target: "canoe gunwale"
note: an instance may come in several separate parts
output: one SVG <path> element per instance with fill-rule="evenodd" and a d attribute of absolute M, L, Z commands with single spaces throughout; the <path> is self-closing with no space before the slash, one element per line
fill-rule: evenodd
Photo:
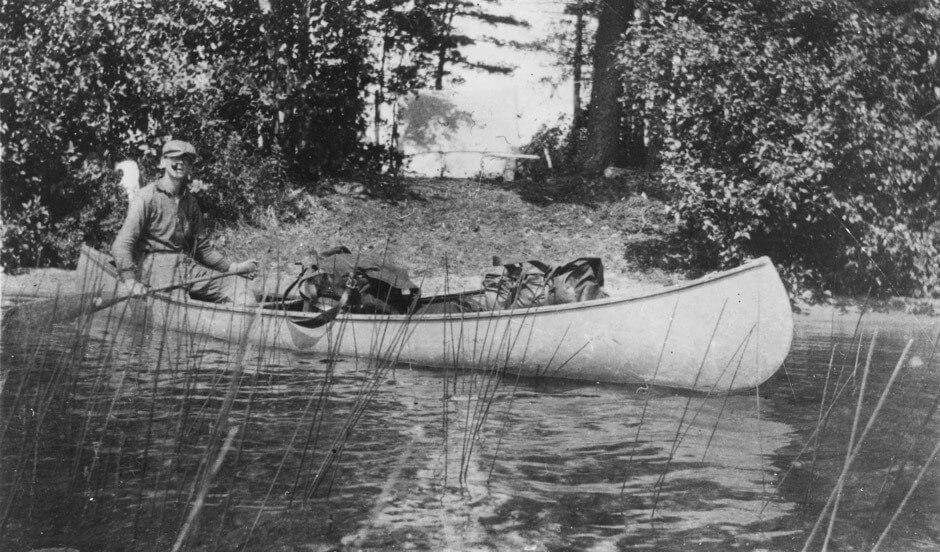
<path fill-rule="evenodd" d="M 647 290 L 583 302 L 489 311 L 431 314 L 363 314 L 341 313 L 336 320 L 365 321 L 387 320 L 392 321 L 444 321 L 523 317 L 531 317 L 537 314 L 589 309 L 656 298 L 666 295 L 682 292 L 758 269 L 772 263 L 768 257 L 760 257 L 738 267 L 724 271 L 712 273 L 697 279 L 652 290 Z M 170 304 L 192 308 L 226 312 L 226 313 L 251 315 L 257 312 L 257 307 L 240 307 L 222 303 L 211 303 L 192 300 L 180 300 L 169 294 L 158 293 L 153 296 Z M 295 318 L 299 321 L 316 318 L 319 313 L 306 313 L 276 309 L 262 309 L 262 315 L 271 317 Z M 83 246 L 83 252 L 100 267 L 113 276 L 117 277 L 117 271 L 107 262 L 108 256 L 88 246 Z M 427 304 L 432 304 L 435 299 L 442 300 L 480 293 L 479 289 L 428 296 Z"/>

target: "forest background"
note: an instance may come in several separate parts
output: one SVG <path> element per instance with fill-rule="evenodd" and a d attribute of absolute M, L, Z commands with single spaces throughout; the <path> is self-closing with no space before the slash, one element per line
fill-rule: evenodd
<path fill-rule="evenodd" d="M 677 230 L 664 254 L 676 269 L 701 271 L 734 265 L 751 256 L 771 255 L 792 287 L 827 293 L 940 296 L 940 4 L 935 0 L 567 0 L 568 24 L 540 43 L 503 46 L 550 50 L 575 88 L 570 116 L 546 123 L 523 151 L 549 155 L 554 165 L 533 159 L 519 169 L 524 181 L 546 184 L 565 174 L 585 183 L 609 166 L 643 167 Z M 525 26 L 526 22 L 497 9 L 499 0 L 49 0 L 0 0 L 0 104 L 2 264 L 7 272 L 28 266 L 69 266 L 83 243 L 107 245 L 122 220 L 126 202 L 114 181 L 114 162 L 130 157 L 154 175 L 160 144 L 170 136 L 199 143 L 202 156 L 196 191 L 214 225 L 263 225 L 269 219 L 301 225 L 311 216 L 309 198 L 341 179 L 355 179 L 374 197 L 400 191 L 402 160 L 393 106 L 415 91 L 446 88 L 461 67 L 482 71 L 512 71 L 510 66 L 479 63 L 463 54 L 472 41 L 456 23 L 468 19 L 491 25 Z M 374 129 L 382 125 L 392 130 L 381 137 Z"/>

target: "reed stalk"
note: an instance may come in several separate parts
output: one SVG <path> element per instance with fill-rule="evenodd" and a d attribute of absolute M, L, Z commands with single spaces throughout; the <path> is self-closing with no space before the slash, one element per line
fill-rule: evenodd
<path fill-rule="evenodd" d="M 861 418 L 864 399 L 867 382 L 870 371 L 875 345 L 877 341 L 877 330 L 871 340 L 863 372 L 861 385 L 859 389 L 855 413 L 850 434 L 843 471 L 836 488 L 836 493 L 835 500 L 832 507 L 832 512 L 826 535 L 823 541 L 822 552 L 827 552 L 828 548 L 828 543 L 831 538 L 834 525 L 837 518 L 838 509 L 842 496 L 843 488 L 842 483 L 850 466 L 851 452 L 854 448 L 859 422 Z"/>
<path fill-rule="evenodd" d="M 880 503 L 889 482 L 893 478 L 889 477 L 891 473 L 903 473 L 913 453 L 916 439 L 901 457 L 900 461 L 896 462 L 897 456 L 893 457 L 891 465 L 888 469 L 886 477 L 884 479 L 874 502 L 877 506 Z M 915 433 L 919 434 L 924 432 L 929 426 L 930 422 L 940 406 L 940 393 L 934 399 L 927 413 Z M 925 363 L 928 367 L 931 365 L 936 357 L 937 352 L 940 345 L 940 334 L 939 332 L 931 347 L 931 353 Z M 912 430 L 914 422 L 913 415 L 908 421 L 902 434 L 909 434 Z M 880 517 L 880 511 L 875 507 L 870 520 L 873 525 Z"/>
<path fill-rule="evenodd" d="M 837 347 L 834 343 L 831 353 L 826 375 L 822 397 L 820 401 L 819 410 L 816 427 L 818 428 L 822 426 L 824 420 L 823 415 L 825 403 L 825 399 L 828 393 L 828 389 L 833 367 Z M 813 451 L 813 455 L 810 470 L 810 477 L 814 478 L 820 440 L 820 433 L 814 433 L 815 437 L 815 445 Z M 804 500 L 808 500 L 811 490 L 811 486 L 807 486 L 804 496 Z M 809 439 L 806 444 L 812 443 L 813 439 Z M 789 473 L 789 468 L 787 472 L 784 477 Z"/>
<path fill-rule="evenodd" d="M 498 389 L 508 368 L 509 356 L 526 324 L 520 322 L 516 335 L 507 351 L 504 363 L 492 373 L 492 377 L 487 379 L 486 386 L 483 393 L 477 403 L 482 406 L 473 426 L 465 461 L 462 464 L 461 481 L 465 482 L 470 460 L 475 443 L 487 420 Z M 520 362 L 524 364 L 530 345 L 535 324 L 529 324 L 529 333 Z M 499 441 L 492 462 L 494 463 L 499 449 Z M 520 376 L 517 372 L 516 387 Z M 513 402 L 510 398 L 509 407 Z M 522 320 L 524 322 L 527 311 Z M 516 391 L 514 386 L 513 395 Z M 493 464 L 491 464 L 491 474 Z"/>
<path fill-rule="evenodd" d="M 159 382 L 159 378 L 165 347 L 166 339 L 169 328 L 165 325 L 161 330 L 161 336 L 157 359 L 153 379 L 152 400 L 148 415 L 148 419 L 143 458 L 140 479 L 141 484 L 138 490 L 137 501 L 138 507 L 135 513 L 133 525 L 133 538 L 132 542 L 136 542 L 137 533 L 142 509 L 141 506 L 146 478 L 150 459 L 150 451 L 153 434 L 153 426 L 156 404 L 157 387 Z"/>
<path fill-rule="evenodd" d="M 738 359 L 728 387 L 732 389 L 741 366 L 743 362 L 744 352 L 756 327 L 755 323 L 751 328 L 729 361 L 729 365 L 737 357 Z M 718 427 L 719 423 L 727 405 L 730 393 L 724 393 L 722 404 L 711 431 L 702 455 L 702 461 L 704 461 Z M 727 368 L 727 366 L 709 391 L 707 396 L 711 395 Z M 739 358 L 738 352 L 742 352 Z"/>
<path fill-rule="evenodd" d="M 650 514 L 650 520 L 654 519 L 655 513 L 664 483 L 675 454 L 677 452 L 682 439 L 680 437 L 685 419 L 688 412 L 692 397 L 688 396 L 676 431 L 670 452 L 665 463 L 663 471 L 655 485 L 655 492 L 652 506 Z M 729 299 L 725 299 L 715 323 L 709 340 L 709 344 L 704 353 L 692 385 L 692 389 L 695 387 L 703 370 L 715 336 L 720 324 Z"/>
<path fill-rule="evenodd" d="M 301 453 L 299 464 L 291 487 L 288 507 L 292 506 L 300 481 L 300 477 L 305 465 L 308 453 L 316 450 L 316 445 L 319 441 L 320 430 L 322 425 L 327 396 L 332 384 L 332 375 L 334 364 L 331 360 L 328 360 L 326 372 L 318 394 L 316 395 L 316 404 Z"/>
<path fill-rule="evenodd" d="M 197 497 L 181 530 L 172 548 L 172 552 L 178 552 L 182 547 L 185 541 L 188 537 L 197 518 L 202 509 L 211 484 L 212 479 L 216 476 L 223 462 L 231 447 L 233 441 L 240 428 L 239 426 L 234 426 L 229 429 L 215 460 L 205 477 L 202 480 Z"/>
<path fill-rule="evenodd" d="M 885 478 L 877 496 L 874 502 L 876 506 L 880 503 L 884 492 L 888 483 L 891 479 L 890 474 L 892 473 L 903 474 L 914 452 L 916 440 L 908 448 L 902 458 L 901 462 L 897 464 L 896 469 L 894 462 L 889 468 Z M 931 422 L 940 405 L 940 393 L 934 399 L 927 413 L 924 417 L 917 431 L 918 434 L 924 434 L 928 428 L 931 428 Z M 881 516 L 879 508 L 875 508 L 869 522 L 874 526 Z"/>
<path fill-rule="evenodd" d="M 294 443 L 302 426 L 303 421 L 309 412 L 311 407 L 315 400 L 315 396 L 311 396 L 307 402 L 304 410 L 285 449 L 284 453 L 271 481 L 267 491 L 263 499 L 245 539 L 245 543 L 249 542 L 254 531 L 258 524 L 279 477 L 293 448 Z"/>
<path fill-rule="evenodd" d="M 811 544 L 838 492 L 844 482 L 848 472 L 858 455 L 868 433 L 873 426 L 900 370 L 906 363 L 908 354 L 913 344 L 913 340 L 909 340 L 903 351 L 899 360 L 891 374 L 887 383 L 867 423 L 850 454 L 835 486 L 831 492 L 804 545 L 801 552 L 806 552 Z"/>
<path fill-rule="evenodd" d="M 817 424 L 813 431 L 807 439 L 800 451 L 794 457 L 791 461 L 790 465 L 781 477 L 777 484 L 778 488 L 782 486 L 796 465 L 796 463 L 809 448 L 810 446 L 820 433 L 823 425 L 827 423 L 832 412 L 842 394 L 847 388 L 851 380 L 847 378 L 842 384 L 834 393 L 833 399 L 826 411 L 821 422 Z M 762 505 L 761 512 L 765 509 L 769 502 L 769 500 Z"/>
<path fill-rule="evenodd" d="M 521 375 L 517 372 L 513 388 L 508 401 L 501 430 L 499 432 L 495 449 L 490 465 L 487 476 L 487 486 L 489 486 L 495 466 L 496 459 L 499 453 L 503 438 L 505 436 L 506 430 L 509 420 L 509 416 L 520 380 Z"/>
<path fill-rule="evenodd" d="M 885 539 L 904 508 L 923 478 L 932 463 L 940 452 L 940 440 L 939 440 L 925 463 L 912 483 L 910 487 L 872 548 L 870 552 L 876 552 L 884 542 Z"/>
<path fill-rule="evenodd" d="M 401 348 L 413 330 L 407 322 L 393 335 L 387 347 L 377 355 L 370 354 L 371 363 L 375 365 L 371 375 L 360 390 L 350 413 L 347 417 L 338 435 L 333 441 L 305 493 L 305 500 L 311 498 L 323 484 L 327 475 L 332 472 L 332 467 L 338 460 L 342 453 L 354 427 L 358 422 L 373 397 L 384 380 L 384 375 L 399 359 Z"/>
<path fill-rule="evenodd" d="M 476 442 L 489 414 L 490 408 L 495 399 L 497 390 L 508 367 L 509 360 L 512 350 L 514 350 L 523 330 L 526 326 L 524 322 L 529 314 L 529 309 L 526 309 L 511 341 L 507 346 L 504 360 L 497 365 L 486 380 L 483 390 L 475 404 L 475 409 L 472 425 L 468 419 L 461 459 L 461 469 L 459 480 L 461 485 L 465 484 L 471 456 Z M 531 341 L 534 325 L 530 323 L 528 337 L 523 351 L 520 363 L 524 364 Z M 475 377 L 477 370 L 473 370 L 473 374 L 471 381 L 475 381 Z M 510 326 L 506 326 L 506 333 L 510 333 Z M 470 410 L 470 401 L 468 401 L 468 415 Z"/>
<path fill-rule="evenodd" d="M 244 330 L 235 361 L 235 368 L 231 376 L 231 382 L 224 397 L 217 416 L 210 433 L 210 439 L 193 483 L 197 489 L 195 499 L 184 524 L 173 547 L 173 552 L 178 551 L 183 544 L 200 512 L 212 481 L 219 470 L 239 429 L 238 427 L 231 427 L 231 412 L 236 396 L 241 385 L 241 377 L 244 372 L 246 355 L 248 348 L 249 337 L 254 327 L 261 322 L 261 310 L 259 307 Z M 216 449 L 219 440 L 223 434 L 227 434 L 219 449 L 214 463 L 210 466 L 208 462 L 210 455 Z"/>

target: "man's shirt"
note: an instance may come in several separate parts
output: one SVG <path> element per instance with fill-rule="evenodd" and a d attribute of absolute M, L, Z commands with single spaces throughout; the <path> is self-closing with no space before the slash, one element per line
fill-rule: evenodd
<path fill-rule="evenodd" d="M 205 266 L 220 271 L 227 271 L 231 261 L 220 252 L 210 246 L 204 236 L 202 213 L 193 195 L 184 187 L 179 196 L 178 200 L 160 187 L 160 181 L 155 181 L 142 188 L 130 203 L 128 214 L 112 246 L 112 254 L 122 279 L 135 277 L 135 255 L 144 255 L 157 252 L 186 254 Z"/>

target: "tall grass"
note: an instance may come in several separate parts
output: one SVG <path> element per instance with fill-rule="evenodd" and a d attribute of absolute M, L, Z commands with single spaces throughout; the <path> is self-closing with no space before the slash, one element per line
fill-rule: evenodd
<path fill-rule="evenodd" d="M 325 356 L 326 370 L 310 372 L 309 397 L 296 420 L 289 440 L 267 454 L 279 457 L 259 503 L 245 488 L 256 483 L 238 475 L 258 459 L 257 446 L 249 440 L 263 438 L 266 412 L 255 411 L 255 399 L 275 385 L 278 364 L 293 364 L 293 357 L 249 340 L 250 328 L 234 339 L 222 341 L 164 326 L 153 328 L 140 302 L 128 303 L 58 327 L 3 334 L 5 362 L 0 441 L 4 464 L 0 513 L 0 541 L 20 546 L 66 543 L 92 548 L 182 549 L 212 533 L 221 536 L 247 500 L 255 514 L 238 539 L 249 545 L 266 513 L 291 508 L 308 509 L 312 502 L 329 496 L 343 453 L 364 414 L 399 362 L 400 349 L 414 327 L 389 325 L 372 335 L 356 359 L 359 388 L 352 403 L 337 408 L 332 390 L 338 360 L 332 351 Z M 458 378 L 472 397 L 464 418 L 469 424 L 461 441 L 459 478 L 462 482 L 503 373 L 495 366 L 465 379 L 453 373 L 450 381 L 456 393 Z M 53 531 L 45 538 L 38 528 L 48 523 Z M 48 487 L 54 487 L 57 504 L 50 504 Z M 190 314 L 190 324 L 198 327 L 200 314 Z M 157 302 L 152 309 L 177 308 Z M 347 330 L 345 322 L 336 321 L 340 333 Z M 99 523 L 106 531 L 87 531 Z M 48 306 L 54 319 L 55 301 Z"/>
<path fill-rule="evenodd" d="M 406 441 L 388 466 L 345 465 L 343 461 L 349 448 L 368 446 L 361 427 L 378 397 L 401 392 L 395 370 L 405 370 L 400 358 L 404 342 L 414 336 L 415 324 L 386 325 L 367 337 L 355 359 L 342 360 L 334 349 L 319 357 L 295 356 L 249 340 L 248 333 L 222 341 L 165 327 L 151 328 L 139 305 L 130 303 L 73 323 L 20 335 L 4 335 L 0 430 L 0 541 L 21 549 L 65 544 L 83 549 L 265 549 L 267 535 L 282 523 L 309 523 L 324 540 L 337 523 L 324 504 L 356 482 L 356 470 L 371 470 L 398 478 L 414 469 L 417 456 Z M 485 492 L 498 470 L 507 437 L 515 432 L 513 409 L 518 389 L 536 384 L 510 372 L 509 359 L 519 352 L 524 359 L 532 343 L 532 324 L 499 329 L 492 323 L 454 318 L 443 351 L 449 362 L 440 379 L 440 433 L 432 437 L 444 460 L 439 465 L 441 502 Z M 870 338 L 867 359 L 862 359 L 863 332 L 859 323 L 851 342 L 855 360 L 837 368 L 835 342 L 820 396 L 814 428 L 785 472 L 772 479 L 779 489 L 810 450 L 814 475 L 820 447 L 840 439 L 824 439 L 826 426 L 840 411 L 853 410 L 853 430 L 814 528 L 804 534 L 804 550 L 827 547 L 840 533 L 840 513 L 859 484 L 854 475 L 866 441 L 885 423 L 881 413 L 889 402 L 905 400 L 892 392 L 908 361 L 911 344 L 904 350 L 873 408 L 869 380 L 877 340 Z M 865 482 L 880 489 L 874 503 L 888 504 L 888 495 L 904 497 L 886 507 L 887 520 L 873 524 L 871 543 L 880 548 L 939 452 L 935 445 L 926 459 L 911 452 L 931 438 L 930 423 L 938 408 L 938 398 L 924 417 L 910 421 L 915 439 L 894 460 L 882 480 Z M 673 434 L 663 442 L 664 453 L 647 495 L 627 498 L 644 501 L 650 524 L 669 515 L 661 501 L 680 446 L 687 442 L 708 401 L 721 400 L 699 459 L 704 463 L 727 410 L 727 395 L 716 399 L 714 391 L 687 396 Z M 646 392 L 636 419 L 623 421 L 624 441 L 634 445 L 623 457 L 627 474 L 646 459 L 634 458 L 654 393 Z M 539 374 L 553 375 L 571 359 L 557 358 Z M 756 389 L 754 402 L 760 435 L 763 389 Z M 735 377 L 746 360 L 737 355 L 725 369 Z M 462 351 L 466 331 L 477 337 L 474 351 Z M 912 463 L 919 470 L 914 480 L 897 475 Z M 334 323 L 338 336 L 352 330 L 342 317 Z M 772 477 L 761 459 L 760 477 Z M 624 388 L 626 400 L 642 389 Z M 628 483 L 617 481 L 622 500 Z M 764 504 L 781 497 L 771 491 Z"/>

